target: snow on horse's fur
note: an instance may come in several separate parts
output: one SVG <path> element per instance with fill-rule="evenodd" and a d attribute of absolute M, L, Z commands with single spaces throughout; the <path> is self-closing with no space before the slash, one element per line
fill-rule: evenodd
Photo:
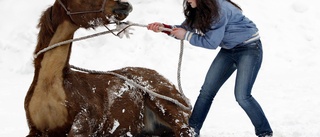
<path fill-rule="evenodd" d="M 30 131 L 28 137 L 49 136 L 55 137 L 61 136 L 140 136 L 169 134 L 172 136 L 191 136 L 191 131 L 188 125 L 188 121 L 191 111 L 177 107 L 174 103 L 152 96 L 133 86 L 127 82 L 115 76 L 106 74 L 92 74 L 75 71 L 70 69 L 69 60 L 73 43 L 69 43 L 51 50 L 39 55 L 34 61 L 35 72 L 33 80 L 25 98 L 25 108 L 27 120 Z M 111 17 L 120 20 L 124 20 L 131 10 L 131 5 L 125 2 L 110 0 L 98 0 L 85 2 L 78 0 L 57 0 L 54 5 L 48 8 L 43 14 L 40 20 L 39 25 L 40 30 L 38 36 L 38 40 L 35 53 L 39 52 L 42 49 L 59 42 L 73 38 L 75 31 L 81 27 L 86 28 L 97 27 L 96 25 L 108 24 Z M 188 104 L 183 97 L 169 81 L 155 71 L 146 68 L 132 67 L 128 67 L 112 71 L 122 75 L 155 92 L 175 99 L 187 106 Z M 71 9 L 74 11 L 90 11 L 92 8 L 99 9 L 103 3 L 104 8 L 103 12 L 68 15 L 66 9 Z M 91 23 L 98 20 L 100 23 Z"/>

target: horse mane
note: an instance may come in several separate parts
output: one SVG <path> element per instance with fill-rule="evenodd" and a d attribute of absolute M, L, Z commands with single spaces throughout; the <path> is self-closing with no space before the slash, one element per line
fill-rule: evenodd
<path fill-rule="evenodd" d="M 35 52 L 37 52 L 42 49 L 47 45 L 49 44 L 50 40 L 53 36 L 54 33 L 57 26 L 53 26 L 52 21 L 52 8 L 53 8 L 52 6 L 48 8 L 43 12 L 39 22 L 37 26 L 40 30 L 38 36 L 38 44 L 36 48 Z"/>
<path fill-rule="evenodd" d="M 66 20 L 70 21 L 70 20 L 69 16 L 66 15 L 62 12 L 65 12 L 58 2 L 57 4 L 57 2 L 52 6 L 48 7 L 42 14 L 39 20 L 39 22 L 37 26 L 37 28 L 39 28 L 38 38 L 38 42 L 36 47 L 34 53 L 36 53 L 45 48 L 48 46 L 59 24 Z M 34 61 L 35 66 L 36 70 L 38 65 L 39 67 L 40 60 L 44 59 L 43 58 L 43 54 L 40 54 Z"/>

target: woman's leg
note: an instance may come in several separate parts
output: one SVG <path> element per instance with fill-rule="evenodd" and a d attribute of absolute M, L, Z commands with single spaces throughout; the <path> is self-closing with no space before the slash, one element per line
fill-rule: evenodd
<path fill-rule="evenodd" d="M 249 117 L 255 128 L 256 135 L 258 135 L 266 133 L 272 133 L 272 130 L 266 117 L 262 109 L 259 104 L 254 98 L 251 94 L 251 91 L 262 62 L 262 55 L 263 55 L 260 41 L 257 41 L 257 42 L 250 44 L 245 47 L 238 48 L 236 52 L 237 60 L 236 58 L 237 64 L 237 72 L 235 90 L 235 95 L 236 99 L 239 104 L 247 114 Z"/>
<path fill-rule="evenodd" d="M 231 59 L 229 55 L 228 50 L 221 49 L 220 51 L 212 63 L 207 73 L 204 83 L 201 88 L 200 93 L 197 99 L 191 116 L 189 120 L 189 122 L 190 126 L 194 128 L 195 132 L 199 134 L 201 128 L 209 110 L 212 103 L 213 99 L 220 88 L 235 70 L 235 64 L 233 60 Z"/>

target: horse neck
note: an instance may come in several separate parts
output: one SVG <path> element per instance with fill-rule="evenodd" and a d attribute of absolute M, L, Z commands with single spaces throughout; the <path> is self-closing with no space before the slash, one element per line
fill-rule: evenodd
<path fill-rule="evenodd" d="M 66 93 L 63 86 L 64 72 L 67 68 L 70 54 L 71 44 L 66 44 L 48 51 L 42 54 L 35 59 L 35 73 L 33 82 L 28 92 L 26 99 L 26 109 L 29 116 L 32 121 L 37 128 L 43 131 L 49 129 L 54 129 L 62 126 L 66 124 L 68 118 L 68 114 L 66 106 L 60 104 L 65 103 L 66 97 Z M 68 21 L 63 21 L 57 25 L 53 27 L 55 29 L 48 29 L 47 24 L 42 24 L 45 22 L 41 22 L 38 44 L 36 50 L 36 52 L 50 45 L 69 39 L 73 38 L 73 34 L 77 29 L 77 27 Z"/>
<path fill-rule="evenodd" d="M 38 36 L 38 42 L 35 51 L 36 54 L 41 50 L 49 46 L 65 40 L 72 39 L 74 32 L 79 28 L 71 22 L 68 15 L 64 11 L 62 7 L 61 7 L 59 3 L 55 2 L 55 4 L 44 11 L 40 19 L 38 26 L 40 29 Z M 67 65 L 69 58 L 70 54 L 71 44 L 66 44 L 56 48 L 39 55 L 34 61 L 35 72 L 36 76 L 40 69 L 41 68 L 49 68 L 52 66 L 57 69 L 61 69 L 61 67 Z"/>
<path fill-rule="evenodd" d="M 57 77 L 62 76 L 63 71 L 68 65 L 70 55 L 71 45 L 70 43 L 69 43 L 53 49 L 46 52 L 40 57 L 35 60 L 35 73 L 40 75 L 39 77 L 52 79 L 49 77 Z M 49 37 L 41 34 L 46 34 L 44 33 L 39 33 L 39 38 L 38 36 L 39 41 L 36 50 L 36 52 L 42 48 L 44 48 L 62 41 L 68 40 L 73 38 L 74 33 L 78 28 L 73 24 L 68 21 L 64 21 L 58 25 L 51 36 L 49 34 Z M 45 28 L 40 27 L 40 31 L 50 31 L 48 30 L 41 30 Z M 41 41 L 41 40 L 45 40 L 46 41 Z"/>

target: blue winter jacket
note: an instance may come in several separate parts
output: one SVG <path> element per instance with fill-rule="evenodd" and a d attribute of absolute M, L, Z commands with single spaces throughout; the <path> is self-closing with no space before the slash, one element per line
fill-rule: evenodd
<path fill-rule="evenodd" d="M 178 26 L 186 29 L 187 31 L 185 38 L 185 40 L 188 40 L 192 45 L 205 48 L 211 49 L 215 49 L 219 46 L 222 48 L 229 49 L 233 48 L 238 45 L 250 39 L 259 39 L 258 34 L 258 30 L 256 26 L 253 22 L 243 15 L 241 10 L 225 0 L 218 0 L 220 7 L 220 19 L 216 22 L 212 24 L 210 29 L 206 33 L 202 34 L 196 33 L 195 30 L 191 30 L 189 26 Z"/>

